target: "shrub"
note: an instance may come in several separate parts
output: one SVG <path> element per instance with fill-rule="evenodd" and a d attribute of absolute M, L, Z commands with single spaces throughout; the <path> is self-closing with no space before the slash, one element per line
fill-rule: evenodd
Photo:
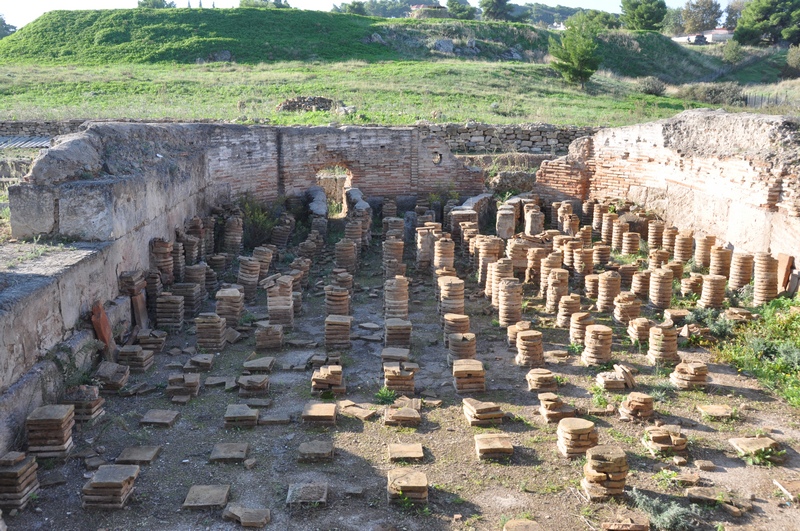
<path fill-rule="evenodd" d="M 744 52 L 742 48 L 741 44 L 736 41 L 731 39 L 723 46 L 723 61 L 730 64 L 735 64 L 741 61 L 744 57 Z"/>
<path fill-rule="evenodd" d="M 274 212 L 250 196 L 245 196 L 240 202 L 239 206 L 241 207 L 243 222 L 243 245 L 244 249 L 249 250 L 261 245 L 269 240 L 272 230 L 276 223 L 277 218 Z"/>
<path fill-rule="evenodd" d="M 786 72 L 790 75 L 785 77 L 792 77 L 797 76 L 800 72 L 800 45 L 794 45 L 789 47 L 787 54 L 786 65 L 788 72 Z"/>
<path fill-rule="evenodd" d="M 731 320 L 723 316 L 719 316 L 716 320 L 708 324 L 710 332 L 712 335 L 718 338 L 725 338 L 732 337 L 735 323 Z"/>
<path fill-rule="evenodd" d="M 692 100 L 699 102 L 717 105 L 742 106 L 745 102 L 745 98 L 742 87 L 734 82 L 727 82 L 723 83 L 701 83 L 684 85 L 678 90 L 677 98 Z"/>
<path fill-rule="evenodd" d="M 639 91 L 648 95 L 663 96 L 666 90 L 666 84 L 658 78 L 654 76 L 649 76 L 639 80 L 638 85 Z"/>

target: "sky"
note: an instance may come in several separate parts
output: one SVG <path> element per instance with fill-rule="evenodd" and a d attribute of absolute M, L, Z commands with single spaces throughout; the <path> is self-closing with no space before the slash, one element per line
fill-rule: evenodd
<path fill-rule="evenodd" d="M 137 0 L 0 0 L 0 15 L 4 16 L 6 22 L 19 28 L 50 10 L 75 10 L 98 9 L 133 8 L 137 6 Z M 571 7 L 580 7 L 615 12 L 620 12 L 620 0 L 511 0 L 511 3 L 523 4 L 536 2 L 551 5 L 561 5 Z M 339 4 L 346 0 L 289 0 L 290 5 L 295 8 L 313 10 L 329 11 L 334 3 Z M 213 0 L 218 8 L 238 6 L 240 0 Z M 666 0 L 667 5 L 671 7 L 680 7 L 684 5 L 684 0 Z M 186 7 L 188 0 L 175 0 L 178 7 Z M 724 9 L 727 4 L 727 0 L 718 0 Z M 211 7 L 212 0 L 205 0 L 205 7 Z M 190 0 L 193 7 L 197 7 L 198 0 Z M 479 0 L 469 0 L 472 4 L 477 6 Z M 446 0 L 439 0 L 442 5 L 446 4 Z"/>

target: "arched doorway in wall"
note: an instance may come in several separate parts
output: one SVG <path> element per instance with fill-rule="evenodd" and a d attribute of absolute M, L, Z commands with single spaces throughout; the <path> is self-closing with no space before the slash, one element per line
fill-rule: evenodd
<path fill-rule="evenodd" d="M 352 173 L 347 167 L 341 164 L 334 164 L 325 167 L 319 170 L 316 175 L 316 184 L 323 188 L 326 193 L 328 205 L 328 219 L 340 219 L 345 217 L 347 213 L 347 203 L 345 197 L 345 190 L 352 185 Z"/>

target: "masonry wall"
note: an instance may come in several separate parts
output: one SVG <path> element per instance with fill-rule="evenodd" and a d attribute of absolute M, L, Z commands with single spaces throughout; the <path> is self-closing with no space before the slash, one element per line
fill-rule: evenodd
<path fill-rule="evenodd" d="M 0 121 L 0 136 L 26 136 L 41 137 L 50 136 L 50 137 L 77 132 L 82 124 L 86 120 L 68 120 L 64 121 Z"/>
<path fill-rule="evenodd" d="M 568 156 L 543 163 L 537 175 L 537 193 L 549 200 L 623 198 L 638 202 L 655 211 L 669 223 L 681 228 L 714 235 L 738 249 L 797 255 L 800 248 L 800 136 L 794 121 L 780 117 L 701 110 L 688 111 L 668 120 L 628 127 L 601 130 L 591 137 L 573 143 Z"/>
<path fill-rule="evenodd" d="M 105 308 L 113 329 L 127 329 L 130 324 L 130 298 L 118 296 L 116 268 L 106 266 L 121 261 L 121 248 L 109 243 L 91 244 L 67 244 L 63 249 L 20 264 L 13 271 L 0 274 L 0 285 L 6 280 L 11 280 L 10 285 L 0 291 L 0 452 L 21 447 L 17 444 L 26 416 L 38 406 L 56 401 L 63 390 L 65 375 L 87 370 L 98 360 L 94 334 L 82 320 L 95 301 L 110 301 Z"/>
<path fill-rule="evenodd" d="M 594 127 L 560 126 L 540 123 L 494 125 L 474 122 L 463 124 L 450 123 L 438 124 L 424 122 L 417 125 L 421 133 L 427 132 L 444 140 L 452 151 L 462 153 L 481 153 L 504 152 L 562 154 L 566 152 L 570 143 L 578 138 L 594 134 L 600 128 Z"/>
<path fill-rule="evenodd" d="M 411 128 L 416 130 L 423 136 L 434 136 L 444 142 L 447 148 L 453 152 L 473 154 L 503 152 L 546 154 L 562 154 L 566 152 L 570 143 L 577 138 L 593 134 L 600 129 L 595 127 L 562 126 L 539 123 L 494 125 L 475 122 L 462 123 L 437 123 L 421 122 Z M 41 122 L 29 121 L 0 121 L 0 136 L 55 136 L 78 132 L 91 123 L 83 120 Z M 170 123 L 170 121 L 158 120 L 157 123 Z"/>

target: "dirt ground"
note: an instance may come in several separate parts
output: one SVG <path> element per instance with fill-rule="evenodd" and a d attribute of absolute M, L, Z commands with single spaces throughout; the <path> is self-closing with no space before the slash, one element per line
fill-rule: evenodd
<path fill-rule="evenodd" d="M 320 347 L 288 347 L 272 354 L 278 359 L 269 380 L 272 405 L 261 414 L 286 413 L 294 420 L 289 424 L 225 430 L 222 420 L 226 405 L 241 402 L 236 393 L 203 386 L 199 396 L 183 407 L 174 405 L 163 394 L 168 374 L 189 358 L 189 354 L 169 355 L 169 349 L 192 347 L 196 341 L 190 330 L 171 337 L 150 372 L 131 376 L 131 383 L 144 382 L 157 388 L 154 393 L 127 398 L 107 396 L 106 415 L 93 425 L 75 429 L 75 456 L 65 461 L 41 460 L 39 478 L 47 484 L 24 512 L 5 517 L 10 530 L 96 530 L 105 529 L 212 530 L 235 529 L 240 525 L 222 520 L 221 510 L 187 510 L 180 508 L 191 484 L 231 484 L 231 501 L 272 510 L 269 529 L 314 530 L 388 530 L 501 529 L 510 518 L 532 518 L 549 530 L 599 529 L 603 522 L 630 518 L 645 523 L 645 514 L 633 508 L 628 495 L 606 503 L 588 503 L 579 491 L 583 460 L 567 460 L 556 452 L 556 424 L 546 425 L 539 420 L 537 395 L 526 390 L 526 369 L 513 365 L 514 354 L 506 345 L 506 330 L 492 324 L 494 314 L 484 312 L 488 300 L 477 297 L 466 302 L 473 330 L 478 336 L 478 357 L 487 367 L 487 391 L 476 398 L 497 402 L 512 417 L 496 428 L 470 428 L 461 411 L 461 397 L 455 393 L 443 343 L 430 275 L 413 271 L 413 259 L 407 243 L 406 255 L 412 280 L 410 320 L 414 323 L 412 356 L 421 368 L 416 377 L 417 392 L 443 400 L 441 406 L 422 408 L 422 424 L 416 429 L 384 426 L 380 414 L 366 421 L 340 415 L 336 427 L 310 427 L 299 422 L 299 413 L 310 398 L 310 370 L 304 367 L 311 355 L 323 352 L 324 298 L 314 284 L 325 279 L 333 264 L 327 256 L 313 267 L 309 291 L 304 293 L 303 313 L 286 339 L 313 339 Z M 688 469 L 695 470 L 693 461 L 706 458 L 718 465 L 714 472 L 700 472 L 702 485 L 722 487 L 753 499 L 754 511 L 735 518 L 714 505 L 706 506 L 696 529 L 800 529 L 800 512 L 777 493 L 771 479 L 798 479 L 800 418 L 794 409 L 761 389 L 755 380 L 714 362 L 703 348 L 680 353 L 710 361 L 711 383 L 705 392 L 676 392 L 667 388 L 667 373 L 655 370 L 636 347 L 630 346 L 623 328 L 615 325 L 614 359 L 639 369 L 638 390 L 657 395 L 656 420 L 681 425 L 690 441 Z M 116 511 L 82 510 L 79 491 L 89 475 L 82 457 L 96 452 L 111 463 L 125 446 L 162 445 L 163 451 L 153 464 L 143 466 L 128 508 Z M 601 444 L 616 444 L 625 449 L 631 469 L 626 486 L 688 505 L 682 488 L 657 481 L 654 466 L 672 462 L 669 458 L 652 458 L 641 442 L 644 426 L 608 416 L 595 418 Z M 380 410 L 374 396 L 382 384 L 380 343 L 356 340 L 344 356 L 347 399 Z M 354 335 L 360 322 L 383 324 L 382 297 L 369 296 L 382 286 L 379 237 L 374 239 L 356 279 L 359 289 L 354 297 Z M 429 482 L 429 504 L 424 508 L 390 505 L 386 498 L 386 471 L 403 465 L 424 471 Z M 591 408 L 595 369 L 583 367 L 574 353 L 563 363 L 549 358 L 547 367 L 564 379 L 557 393 L 574 406 Z M 787 449 L 786 464 L 772 468 L 748 466 L 727 443 L 730 437 L 751 435 L 766 431 Z M 496 431 L 511 435 L 515 455 L 507 462 L 480 462 L 475 455 L 473 435 Z M 239 376 L 244 359 L 254 351 L 254 340 L 245 329 L 245 339 L 216 354 L 213 368 L 202 376 Z M 328 504 L 289 510 L 285 503 L 289 483 L 326 481 L 330 485 Z M 545 350 L 567 348 L 568 331 L 554 328 L 554 316 L 543 314 L 543 301 L 527 295 L 530 304 L 525 315 L 545 334 Z M 250 471 L 240 464 L 209 464 L 211 449 L 218 442 L 248 442 L 257 464 Z M 329 463 L 299 463 L 296 456 L 300 443 L 318 439 L 333 440 L 336 457 Z M 426 458 L 419 464 L 389 463 L 386 445 L 395 442 L 422 442 Z M 180 420 L 170 429 L 140 428 L 138 420 L 151 408 L 181 410 Z M 738 419 L 719 423 L 703 419 L 694 406 L 711 402 L 737 407 Z M 247 309 L 254 317 L 267 315 L 264 293 Z M 610 404 L 619 403 L 628 392 L 604 393 Z M 477 291 L 474 280 L 467 280 L 467 294 Z M 598 323 L 612 325 L 608 316 L 597 315 Z M 214 310 L 210 299 L 204 309 Z"/>

